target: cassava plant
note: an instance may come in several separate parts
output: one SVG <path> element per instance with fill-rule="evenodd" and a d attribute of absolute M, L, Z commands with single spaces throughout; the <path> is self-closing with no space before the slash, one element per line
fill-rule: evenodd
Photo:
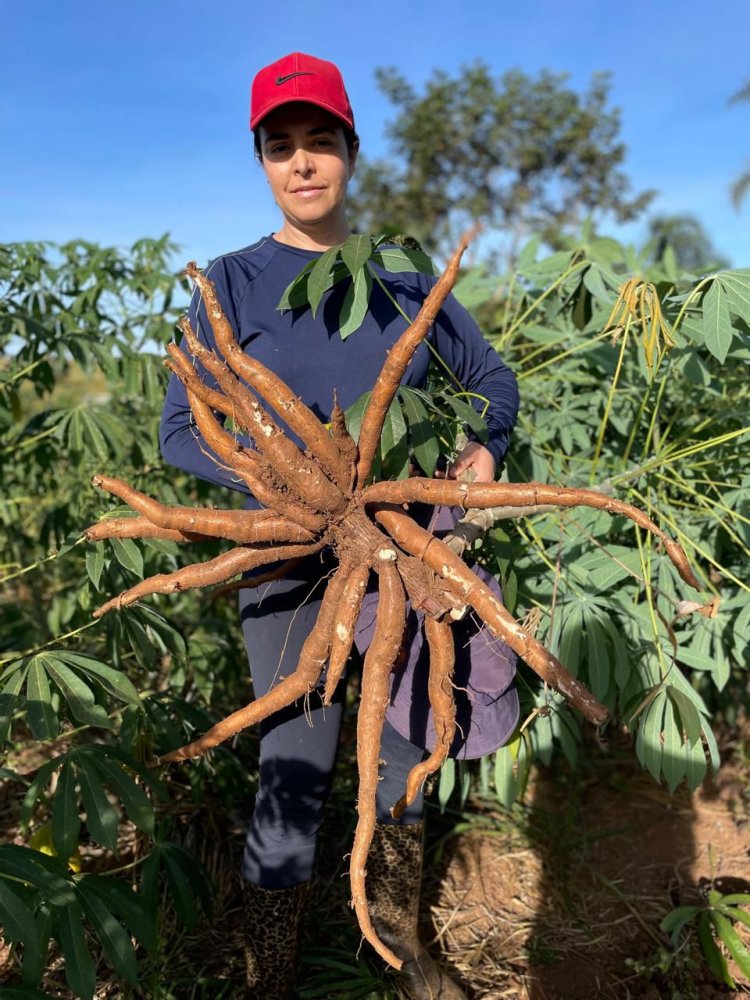
<path fill-rule="evenodd" d="M 350 866 L 353 905 L 364 935 L 387 962 L 400 969 L 400 960 L 377 938 L 368 914 L 365 882 L 367 857 L 374 830 L 380 744 L 390 680 L 404 632 L 407 600 L 423 613 L 430 656 L 429 694 L 438 738 L 428 758 L 410 773 L 403 797 L 392 808 L 397 817 L 445 760 L 455 732 L 455 707 L 451 684 L 454 656 L 451 624 L 471 609 L 495 637 L 507 643 L 545 682 L 565 696 L 589 721 L 601 726 L 609 711 L 528 631 L 450 547 L 417 524 L 403 508 L 413 502 L 477 509 L 510 508 L 516 511 L 583 506 L 628 518 L 660 541 L 683 581 L 695 589 L 699 586 L 681 547 L 637 508 L 592 489 L 569 488 L 533 482 L 482 484 L 421 478 L 372 482 L 372 470 L 383 426 L 405 370 L 454 283 L 467 242 L 466 236 L 412 323 L 391 350 L 369 396 L 356 443 L 347 430 L 343 413 L 335 402 L 329 431 L 279 377 L 242 351 L 219 304 L 212 283 L 191 263 L 187 271 L 202 293 L 219 354 L 202 346 L 185 317 L 180 324 L 189 354 L 215 381 L 217 389 L 208 388 L 188 356 L 176 344 L 169 345 L 167 366 L 183 382 L 197 427 L 217 458 L 248 486 L 266 508 L 256 512 L 183 507 L 160 503 L 112 476 L 95 475 L 93 485 L 118 497 L 136 511 L 136 517 L 102 520 L 87 530 L 88 540 L 149 538 L 186 543 L 218 538 L 235 543 L 229 551 L 207 561 L 146 579 L 100 606 L 94 617 L 128 607 L 142 597 L 222 584 L 240 573 L 281 561 L 271 576 L 278 577 L 295 560 L 330 546 L 339 564 L 326 588 L 317 622 L 305 643 L 296 670 L 261 698 L 228 716 L 195 741 L 157 758 L 161 764 L 194 758 L 313 691 L 327 665 L 323 703 L 330 703 L 352 647 L 355 625 L 371 572 L 378 574 L 379 600 L 374 636 L 364 661 L 357 729 L 358 815 Z M 228 417 L 254 440 L 254 448 L 243 447 L 216 416 Z M 268 405 L 307 446 L 302 452 L 274 421 Z"/>

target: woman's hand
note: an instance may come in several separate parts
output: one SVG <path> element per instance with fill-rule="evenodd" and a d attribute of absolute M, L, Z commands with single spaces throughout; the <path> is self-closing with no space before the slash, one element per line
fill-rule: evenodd
<path fill-rule="evenodd" d="M 495 461 L 491 452 L 478 442 L 470 442 L 461 452 L 453 463 L 448 467 L 447 472 L 436 470 L 434 474 L 435 478 L 443 478 L 456 479 L 462 473 L 469 469 L 473 469 L 475 474 L 473 481 L 479 483 L 494 483 L 496 470 Z"/>

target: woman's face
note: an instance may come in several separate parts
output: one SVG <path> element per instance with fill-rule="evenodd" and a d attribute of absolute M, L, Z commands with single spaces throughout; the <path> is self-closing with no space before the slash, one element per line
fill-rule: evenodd
<path fill-rule="evenodd" d="M 334 243 L 341 241 L 347 236 L 345 199 L 348 182 L 353 173 L 357 150 L 348 150 L 342 126 L 336 117 L 313 105 L 305 103 L 290 103 L 277 109 L 264 118 L 259 127 L 259 135 L 263 166 L 275 200 L 284 216 L 286 228 L 322 238 L 332 235 Z"/>

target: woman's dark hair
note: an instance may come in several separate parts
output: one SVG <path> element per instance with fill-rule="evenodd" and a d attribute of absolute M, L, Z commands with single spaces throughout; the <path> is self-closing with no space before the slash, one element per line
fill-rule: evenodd
<path fill-rule="evenodd" d="M 341 127 L 350 156 L 359 143 L 359 137 L 356 131 L 341 123 Z M 253 134 L 254 140 L 254 149 L 255 157 L 258 163 L 262 164 L 263 159 L 259 131 L 257 127 Z"/>

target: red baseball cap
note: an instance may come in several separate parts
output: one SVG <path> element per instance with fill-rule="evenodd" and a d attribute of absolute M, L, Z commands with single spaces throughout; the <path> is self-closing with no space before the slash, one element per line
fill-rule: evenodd
<path fill-rule="evenodd" d="M 276 108 L 286 103 L 298 101 L 311 103 L 330 112 L 343 121 L 350 129 L 354 129 L 354 117 L 341 73 L 333 63 L 296 51 L 259 70 L 252 82 L 250 128 L 254 131 L 263 117 Z"/>

